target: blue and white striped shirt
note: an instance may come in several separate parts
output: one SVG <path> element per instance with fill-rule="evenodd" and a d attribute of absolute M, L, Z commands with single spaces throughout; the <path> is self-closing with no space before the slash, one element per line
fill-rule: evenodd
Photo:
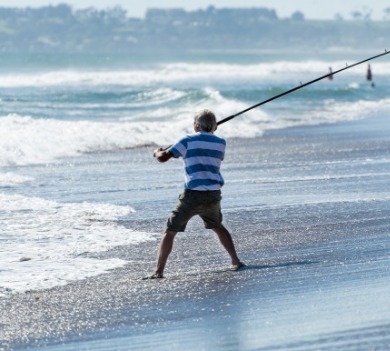
<path fill-rule="evenodd" d="M 224 156 L 226 144 L 225 140 L 211 133 L 201 131 L 193 134 L 188 135 L 177 142 L 168 149 L 173 155 L 176 158 L 182 157 L 185 165 L 185 189 L 204 191 L 218 190 L 223 186 L 224 180 L 220 172 L 220 166 Z"/>

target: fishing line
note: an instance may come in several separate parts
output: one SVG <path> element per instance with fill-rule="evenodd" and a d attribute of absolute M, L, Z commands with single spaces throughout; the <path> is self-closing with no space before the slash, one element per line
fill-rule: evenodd
<path fill-rule="evenodd" d="M 390 53 L 390 51 L 385 50 L 385 52 L 375 56 L 366 59 L 351 65 L 346 64 L 346 67 L 342 68 L 338 70 L 327 74 L 315 79 L 303 84 L 301 83 L 300 85 L 289 90 L 274 96 L 256 104 L 245 109 L 237 113 L 227 117 L 217 122 L 217 126 L 224 123 L 251 110 L 255 108 L 265 104 L 276 99 L 291 93 L 321 80 L 328 77 L 332 76 L 343 71 L 351 68 L 366 62 L 380 57 L 386 55 Z"/>

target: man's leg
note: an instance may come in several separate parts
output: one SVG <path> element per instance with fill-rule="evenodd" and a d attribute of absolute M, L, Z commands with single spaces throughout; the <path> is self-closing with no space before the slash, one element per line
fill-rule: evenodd
<path fill-rule="evenodd" d="M 213 231 L 217 234 L 219 239 L 221 243 L 228 253 L 230 255 L 232 263 L 233 266 L 237 266 L 237 268 L 238 268 L 244 265 L 243 264 L 239 259 L 237 255 L 233 241 L 231 236 L 228 230 L 222 225 L 220 226 L 222 227 L 214 228 L 213 227 Z"/>
<path fill-rule="evenodd" d="M 164 234 L 163 235 L 160 245 L 158 260 L 156 269 L 155 274 L 154 274 L 156 278 L 162 278 L 163 276 L 163 272 L 168 258 L 172 250 L 174 238 L 177 233 L 172 231 L 166 230 Z"/>

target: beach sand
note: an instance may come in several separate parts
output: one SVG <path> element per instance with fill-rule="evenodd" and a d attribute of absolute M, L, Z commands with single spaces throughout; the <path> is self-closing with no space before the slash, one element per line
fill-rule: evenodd
<path fill-rule="evenodd" d="M 229 266 L 228 258 L 213 234 L 203 229 L 200 221 L 194 218 L 186 233 L 178 236 L 163 280 L 144 281 L 139 279 L 153 271 L 159 239 L 125 247 L 119 247 L 99 256 L 126 259 L 130 264 L 112 272 L 45 291 L 33 291 L 0 299 L 0 350 L 230 350 L 390 350 L 390 180 L 390 120 L 382 115 L 365 120 L 266 132 L 261 138 L 229 141 L 228 152 L 223 168 L 226 184 L 223 190 L 223 207 L 224 221 L 234 237 L 239 255 L 249 268 L 238 272 L 220 271 Z M 168 191 L 150 190 L 144 200 L 146 209 L 158 208 L 157 215 L 146 218 L 142 215 L 121 225 L 157 233 L 162 230 L 167 215 L 174 205 L 177 188 Z M 173 183 L 178 169 L 177 163 L 156 164 L 155 171 Z M 152 147 L 126 151 L 126 153 L 149 158 Z"/>

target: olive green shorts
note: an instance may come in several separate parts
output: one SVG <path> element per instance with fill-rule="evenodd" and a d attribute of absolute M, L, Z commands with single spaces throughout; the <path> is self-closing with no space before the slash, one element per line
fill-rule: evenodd
<path fill-rule="evenodd" d="M 166 230 L 177 232 L 184 232 L 188 222 L 193 216 L 198 215 L 202 218 L 206 229 L 218 228 L 222 226 L 221 199 L 221 190 L 211 191 L 200 191 L 190 190 L 186 189 L 179 197 L 176 207 L 167 221 Z"/>

